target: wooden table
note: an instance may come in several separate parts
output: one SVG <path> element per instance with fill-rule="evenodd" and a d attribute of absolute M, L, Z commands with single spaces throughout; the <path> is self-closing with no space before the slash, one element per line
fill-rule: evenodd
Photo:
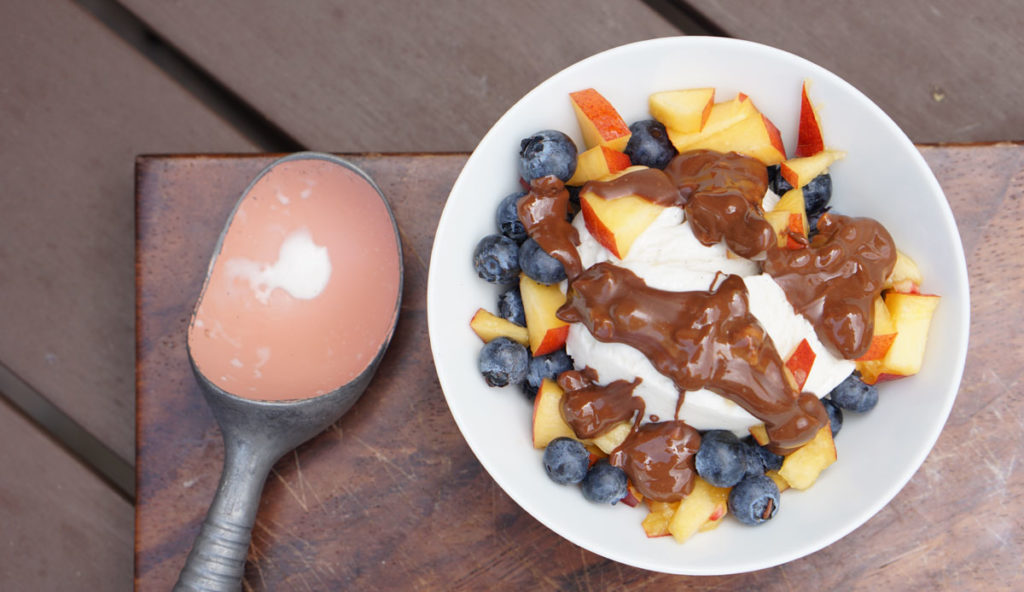
<path fill-rule="evenodd" d="M 807 558 L 760 572 L 724 577 L 692 578 L 661 575 L 617 564 L 582 550 L 543 527 L 509 499 L 478 464 L 452 421 L 435 375 L 426 338 L 425 283 L 433 232 L 448 192 L 466 157 L 462 154 L 351 156 L 378 181 L 391 202 L 404 240 L 406 278 L 403 308 L 396 336 L 369 391 L 343 420 L 278 463 L 266 486 L 254 534 L 245 588 L 254 590 L 399 589 L 601 589 L 625 586 L 700 589 L 1022 589 L 1024 481 L 1019 470 L 1024 403 L 1018 393 L 1024 374 L 1024 342 L 1020 331 L 1024 310 L 1010 304 L 1024 292 L 1024 145 L 921 146 L 944 188 L 958 222 L 968 259 L 973 307 L 970 352 L 958 399 L 938 444 L 914 478 L 887 507 L 851 535 Z M 185 328 L 214 242 L 240 191 L 272 156 L 143 157 L 137 160 L 138 400 L 136 583 L 139 590 L 165 590 L 174 582 L 218 482 L 222 450 L 219 433 L 191 375 L 184 347 Z"/>

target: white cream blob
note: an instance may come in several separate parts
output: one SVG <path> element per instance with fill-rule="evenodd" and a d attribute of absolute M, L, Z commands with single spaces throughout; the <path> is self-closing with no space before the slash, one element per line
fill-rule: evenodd
<path fill-rule="evenodd" d="M 293 232 L 285 238 L 279 250 L 277 261 L 269 266 L 246 258 L 234 258 L 225 262 L 227 274 L 231 278 L 242 278 L 248 281 L 255 294 L 256 299 L 266 305 L 274 289 L 281 288 L 295 298 L 309 300 L 316 298 L 326 287 L 331 276 L 332 267 L 326 246 L 315 245 L 308 229 L 303 228 Z"/>
<path fill-rule="evenodd" d="M 803 389 L 820 397 L 826 394 L 853 371 L 854 362 L 834 357 L 818 339 L 812 325 L 792 308 L 782 289 L 768 275 L 762 275 L 756 263 L 729 253 L 723 243 L 704 247 L 694 236 L 680 208 L 668 208 L 636 239 L 624 260 L 619 260 L 594 239 L 579 216 L 572 222 L 580 237 L 579 250 L 584 268 L 605 260 L 634 272 L 653 288 L 671 291 L 709 290 L 719 272 L 742 276 L 747 286 L 751 313 L 757 318 L 773 341 L 783 360 L 787 359 L 802 339 L 806 339 L 817 356 Z M 727 429 L 741 436 L 747 434 L 748 428 L 761 422 L 735 403 L 707 389 L 687 392 L 677 417 L 678 392 L 672 380 L 658 372 L 643 353 L 629 345 L 598 342 L 582 324 L 576 323 L 570 326 L 566 347 L 577 368 L 590 367 L 597 371 L 601 383 L 623 380 L 643 379 L 633 392 L 645 400 L 645 422 L 655 415 L 660 421 L 678 417 L 698 430 Z M 769 207 L 779 198 L 769 191 L 764 203 Z"/>

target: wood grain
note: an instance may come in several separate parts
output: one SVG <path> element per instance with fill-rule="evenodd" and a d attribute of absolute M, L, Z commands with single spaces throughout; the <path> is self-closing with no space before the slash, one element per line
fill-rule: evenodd
<path fill-rule="evenodd" d="M 368 0 L 311 0 L 303 3 L 303 11 L 273 0 L 175 3 L 149 0 L 122 0 L 123 4 L 165 38 L 277 126 L 311 149 L 353 152 L 378 151 L 471 151 L 492 123 L 521 96 L 560 69 L 599 51 L 636 40 L 680 34 L 677 29 L 639 0 L 594 3 L 584 0 L 501 2 L 469 2 L 462 0 L 415 2 Z"/>
<path fill-rule="evenodd" d="M 999 0 L 979 0 L 966 3 L 956 0 L 872 0 L 822 3 L 811 0 L 771 0 L 755 2 L 740 0 L 674 0 L 676 4 L 690 7 L 731 36 L 775 46 L 811 60 L 844 78 L 881 106 L 915 142 L 960 142 L 1024 140 L 1024 114 L 1019 105 L 1019 90 L 1024 84 L 1024 70 L 1020 66 L 1020 56 L 1024 54 L 1024 4 Z"/>
<path fill-rule="evenodd" d="M 818 553 L 776 568 L 732 576 L 697 578 L 668 576 L 623 566 L 577 548 L 540 525 L 504 494 L 477 462 L 450 417 L 433 370 L 425 323 L 425 275 L 432 235 L 445 198 L 466 156 L 377 156 L 352 158 L 374 176 L 391 200 L 405 241 L 407 280 L 398 332 L 373 384 L 351 413 L 330 429 L 279 462 L 265 489 L 247 570 L 246 589 L 600 589 L 628 586 L 662 589 L 1022 589 L 1020 558 L 1024 552 L 1024 481 L 1018 468 L 1024 422 L 1024 401 L 1017 395 L 1024 370 L 1024 341 L 1019 332 L 1024 310 L 1005 305 L 1024 290 L 1024 227 L 1024 145 L 923 147 L 947 194 L 967 243 L 974 307 L 970 353 L 960 394 L 945 430 L 923 467 L 889 505 L 857 531 Z M 214 241 L 237 194 L 270 157 L 153 157 L 138 161 L 139 423 L 136 583 L 139 590 L 163 590 L 174 581 L 216 485 L 222 451 L 219 435 L 190 374 L 184 350 L 185 325 Z"/>
<path fill-rule="evenodd" d="M 0 487 L 0 588 L 7 590 L 111 590 L 127 588 L 131 584 L 132 544 L 132 506 L 54 443 L 0 398 L 0 449 L 3 457 Z"/>
<path fill-rule="evenodd" d="M 128 462 L 133 460 L 133 222 L 132 163 L 137 152 L 175 152 L 191 150 L 246 151 L 253 146 L 73 3 L 14 0 L 0 3 L 0 110 L 3 119 L 0 147 L 4 183 L 0 199 L 0 361 Z"/>

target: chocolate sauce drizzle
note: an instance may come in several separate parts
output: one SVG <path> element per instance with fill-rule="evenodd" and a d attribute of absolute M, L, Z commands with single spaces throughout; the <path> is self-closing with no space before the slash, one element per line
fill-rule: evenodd
<path fill-rule="evenodd" d="M 751 258 L 767 250 L 775 241 L 774 231 L 764 218 L 760 204 L 767 189 L 768 180 L 765 166 L 758 160 L 731 152 L 726 154 L 708 150 L 696 150 L 676 155 L 664 170 L 646 169 L 635 171 L 608 181 L 591 181 L 584 186 L 580 193 L 592 193 L 604 199 L 615 199 L 633 194 L 662 207 L 683 207 L 694 234 L 703 245 L 711 245 L 724 239 L 727 246 L 741 256 Z"/>
<path fill-rule="evenodd" d="M 573 429 L 577 436 L 584 439 L 595 438 L 602 435 L 621 422 L 632 420 L 636 415 L 636 424 L 642 419 L 645 407 L 643 398 L 633 396 L 633 391 L 641 381 L 639 377 L 633 381 L 617 380 L 605 385 L 598 385 L 598 373 L 593 369 L 588 367 L 581 371 L 572 370 L 562 373 L 558 378 L 558 383 L 565 392 L 562 399 L 562 416 Z"/>
<path fill-rule="evenodd" d="M 573 278 L 582 271 L 582 264 L 576 247 L 579 243 L 578 231 L 567 221 L 569 194 L 561 180 L 552 175 L 532 180 L 530 186 L 530 191 L 517 202 L 517 213 L 527 232 L 547 253 L 563 264 L 568 278 Z"/>
<path fill-rule="evenodd" d="M 696 474 L 694 455 L 699 451 L 701 439 L 699 433 L 681 420 L 647 423 L 638 427 L 610 456 L 608 462 L 623 469 L 637 490 L 645 496 L 657 501 L 670 502 L 681 500 L 692 491 Z"/>
<path fill-rule="evenodd" d="M 628 344 L 642 352 L 660 373 L 670 378 L 681 392 L 706 388 L 733 401 L 764 422 L 772 442 L 780 449 L 794 448 L 808 441 L 828 419 L 820 402 L 812 393 L 799 393 L 786 377 L 784 364 L 771 339 L 749 310 L 745 285 L 739 276 L 730 275 L 715 289 L 707 291 L 673 292 L 650 288 L 632 272 L 605 262 L 588 268 L 571 283 L 566 303 L 556 313 L 561 320 L 584 324 L 598 341 Z"/>
<path fill-rule="evenodd" d="M 766 167 L 759 160 L 732 153 L 724 154 L 707 150 L 698 150 L 677 155 L 664 170 L 673 181 L 686 201 L 685 212 L 694 234 L 703 245 L 711 245 L 723 240 L 732 251 L 743 257 L 752 258 L 765 251 L 776 242 L 774 230 L 764 218 L 761 203 L 766 192 L 768 181 Z"/>
<path fill-rule="evenodd" d="M 818 233 L 806 248 L 792 250 L 781 248 L 770 249 L 762 267 L 783 289 L 794 308 L 811 322 L 820 340 L 835 353 L 847 359 L 854 359 L 863 355 L 869 347 L 873 336 L 874 302 L 895 264 L 896 250 L 890 234 L 879 222 L 869 218 L 854 218 L 828 213 L 818 220 Z"/>

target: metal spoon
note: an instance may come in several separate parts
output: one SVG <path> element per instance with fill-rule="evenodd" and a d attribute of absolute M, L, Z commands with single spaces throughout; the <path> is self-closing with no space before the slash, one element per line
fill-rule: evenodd
<path fill-rule="evenodd" d="M 393 335 L 399 312 L 402 284 L 401 246 L 393 214 L 378 186 L 364 172 L 345 160 L 325 154 L 307 152 L 290 155 L 276 161 L 263 170 L 243 193 L 219 238 L 204 285 L 204 291 L 228 230 L 239 207 L 254 185 L 276 165 L 290 160 L 321 159 L 343 166 L 363 177 L 377 192 L 386 208 L 395 232 L 395 245 L 398 252 L 398 293 L 389 329 L 374 358 L 360 374 L 350 381 L 323 395 L 288 401 L 261 401 L 237 396 L 220 388 L 203 374 L 189 349 L 191 365 L 222 433 L 225 449 L 224 465 L 217 491 L 174 590 L 239 591 L 262 489 L 271 468 L 281 456 L 325 429 L 339 419 L 359 398 L 369 383 Z M 190 326 L 194 323 L 201 295 L 192 314 Z"/>

